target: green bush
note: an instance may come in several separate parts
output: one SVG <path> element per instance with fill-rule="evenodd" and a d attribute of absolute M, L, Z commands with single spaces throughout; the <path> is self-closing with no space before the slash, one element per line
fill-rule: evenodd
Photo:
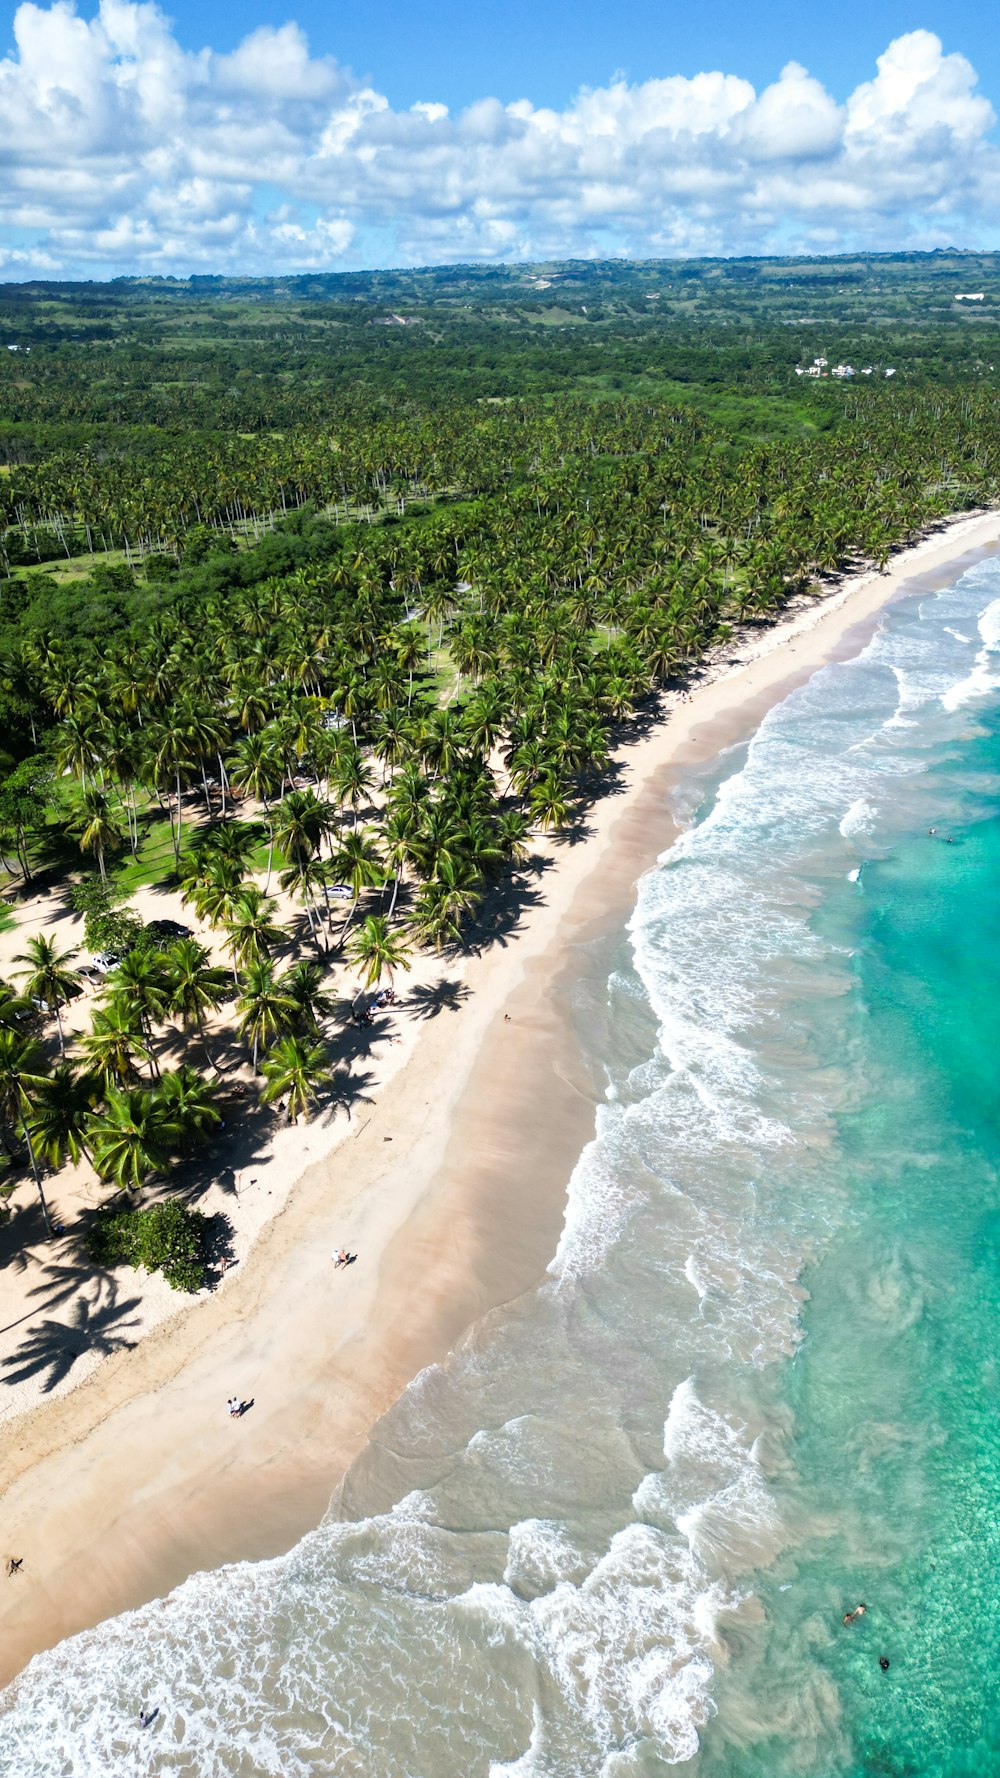
<path fill-rule="evenodd" d="M 106 1267 L 125 1263 L 151 1271 L 160 1270 L 172 1288 L 192 1292 L 200 1289 L 204 1281 L 204 1258 L 209 1220 L 200 1212 L 187 1209 L 173 1201 L 142 1209 L 102 1212 L 88 1234 L 88 1248 L 96 1264 Z"/>

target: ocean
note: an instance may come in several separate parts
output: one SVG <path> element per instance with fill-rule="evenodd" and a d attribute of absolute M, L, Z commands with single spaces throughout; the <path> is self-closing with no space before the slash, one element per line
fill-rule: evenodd
<path fill-rule="evenodd" d="M 1000 1770 L 1000 1587 L 1000 1087 L 995 1035 L 1000 984 L 1000 564 L 988 560 L 947 589 L 897 601 L 859 658 L 826 667 L 772 711 L 753 737 L 675 791 L 686 831 L 641 882 L 628 928 L 593 943 L 569 992 L 582 1046 L 606 1087 L 594 1134 L 571 1175 L 563 1236 L 542 1288 L 484 1319 L 448 1363 L 422 1373 L 379 1427 L 323 1523 L 283 1558 L 194 1576 L 168 1598 L 104 1624 L 37 1658 L 0 1702 L 0 1773 L 7 1778 L 647 1778 L 678 1772 L 712 1778 L 949 1778 Z M 135 1726 L 140 1703 L 159 1708 L 151 1730 Z"/>

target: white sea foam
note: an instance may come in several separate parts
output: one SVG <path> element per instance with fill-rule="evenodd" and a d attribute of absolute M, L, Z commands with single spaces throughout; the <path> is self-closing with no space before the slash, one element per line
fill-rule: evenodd
<path fill-rule="evenodd" d="M 876 817 L 876 810 L 868 797 L 862 796 L 854 800 L 839 823 L 839 833 L 846 839 L 857 838 L 870 832 Z"/>
<path fill-rule="evenodd" d="M 942 695 L 941 701 L 946 711 L 954 711 L 973 700 L 988 695 L 1000 687 L 1000 597 L 989 605 L 979 618 L 978 627 L 981 644 L 971 673 L 960 683 L 950 688 Z"/>

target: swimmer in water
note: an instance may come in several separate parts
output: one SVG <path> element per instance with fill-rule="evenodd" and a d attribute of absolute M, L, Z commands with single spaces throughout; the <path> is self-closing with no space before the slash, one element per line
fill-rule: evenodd
<path fill-rule="evenodd" d="M 889 1670 L 890 1664 L 889 1658 L 883 1655 L 879 1657 L 879 1664 L 882 1671 L 885 1672 Z"/>
<path fill-rule="evenodd" d="M 864 1615 L 866 1611 L 866 1607 L 864 1603 L 859 1603 L 853 1610 L 844 1614 L 842 1621 L 843 1625 L 847 1626 L 851 1624 L 858 1618 Z"/>

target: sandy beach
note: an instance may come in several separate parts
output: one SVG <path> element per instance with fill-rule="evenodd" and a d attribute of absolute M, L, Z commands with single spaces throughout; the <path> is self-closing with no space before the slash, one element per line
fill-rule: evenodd
<path fill-rule="evenodd" d="M 579 949 L 632 908 L 635 882 L 671 841 L 670 789 L 678 774 L 749 735 L 772 705 L 825 662 L 858 652 L 890 598 L 951 581 L 962 566 L 1000 548 L 1000 513 L 957 519 L 895 558 L 885 573 L 856 573 L 823 598 L 801 603 L 770 629 L 752 628 L 717 652 L 685 700 L 665 700 L 662 720 L 644 725 L 621 751 L 615 788 L 588 812 L 584 833 L 544 843 L 520 905 L 507 911 L 506 930 L 483 952 L 443 966 L 428 959 L 399 983 L 401 1006 L 355 1066 L 351 1111 L 280 1134 L 237 1173 L 248 1198 L 234 1267 L 222 1287 L 178 1314 L 176 1299 L 148 1308 L 141 1342 L 93 1364 L 79 1384 L 48 1400 L 26 1388 L 0 1429 L 6 1554 L 24 1557 L 23 1573 L 2 1583 L 0 1681 L 11 1679 L 33 1653 L 84 1627 L 166 1591 L 197 1569 L 279 1553 L 319 1518 L 388 1407 L 417 1371 L 443 1357 L 482 1313 L 532 1287 L 544 1273 L 559 1235 L 567 1177 L 592 1127 L 601 1084 L 590 1079 L 574 1046 L 564 1005 Z M 233 1424 L 224 1405 L 234 1391 L 253 1401 L 252 1411 Z M 358 1263 L 336 1272 L 330 1253 L 346 1242 Z M 120 1297 L 136 1295 L 123 1273 Z"/>

